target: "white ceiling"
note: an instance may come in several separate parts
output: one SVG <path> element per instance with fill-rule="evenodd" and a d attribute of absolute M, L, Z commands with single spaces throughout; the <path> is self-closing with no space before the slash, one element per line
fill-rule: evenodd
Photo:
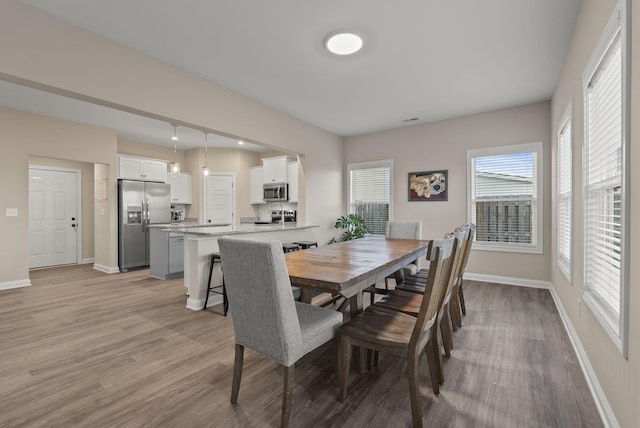
<path fill-rule="evenodd" d="M 327 0 L 319 1 L 273 0 L 184 0 L 20 0 L 24 3 L 261 102 L 341 136 L 348 136 L 404 126 L 404 119 L 418 118 L 408 124 L 422 123 L 551 99 L 580 6 L 580 0 L 394 0 Z M 353 57 L 334 57 L 323 49 L 324 36 L 338 29 L 348 29 L 363 35 L 365 48 Z M 102 124 L 136 140 L 165 139 L 168 125 L 160 122 L 153 137 L 145 137 L 151 124 L 128 123 L 131 115 L 121 113 L 120 117 Z M 77 102 L 50 95 L 52 105 L 64 100 L 55 110 L 72 110 Z M 85 121 L 84 107 L 70 113 L 80 122 Z M 100 120 L 102 108 L 96 108 L 93 120 Z M 0 86 L 0 100 L 6 100 L 3 93 L 9 84 Z"/>

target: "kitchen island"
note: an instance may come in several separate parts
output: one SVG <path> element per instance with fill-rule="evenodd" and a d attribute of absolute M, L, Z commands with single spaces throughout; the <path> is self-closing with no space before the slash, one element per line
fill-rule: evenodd
<path fill-rule="evenodd" d="M 196 222 L 183 222 L 179 223 L 163 224 L 149 226 L 149 234 L 150 276 L 154 278 L 165 280 L 184 277 L 184 234 L 179 232 L 175 232 L 176 229 L 191 228 L 195 227 L 199 229 L 206 227 L 215 232 L 227 232 L 232 230 L 231 224 L 209 225 L 201 225 Z"/>
<path fill-rule="evenodd" d="M 170 227 L 171 233 L 182 233 L 184 237 L 184 284 L 187 289 L 187 308 L 194 310 L 203 310 L 207 289 L 211 254 L 219 251 L 217 239 L 223 236 L 235 236 L 262 241 L 277 240 L 287 244 L 297 241 L 308 240 L 317 241 L 312 229 L 319 226 L 301 226 L 294 224 L 282 226 L 281 224 L 242 224 L 233 230 L 221 230 L 215 227 L 208 226 L 198 227 Z M 219 264 L 215 265 L 213 274 L 212 285 L 218 285 L 222 283 L 222 274 Z M 222 303 L 222 296 L 211 294 L 206 306 L 211 306 Z"/>

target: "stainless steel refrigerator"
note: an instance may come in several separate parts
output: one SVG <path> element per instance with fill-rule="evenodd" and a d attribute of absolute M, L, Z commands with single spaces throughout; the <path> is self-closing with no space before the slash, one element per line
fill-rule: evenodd
<path fill-rule="evenodd" d="M 125 272 L 132 268 L 144 267 L 149 265 L 149 235 L 148 226 L 154 224 L 166 224 L 171 222 L 171 212 L 170 185 L 165 183 L 124 180 L 118 180 L 119 238 L 119 265 L 120 271 Z"/>

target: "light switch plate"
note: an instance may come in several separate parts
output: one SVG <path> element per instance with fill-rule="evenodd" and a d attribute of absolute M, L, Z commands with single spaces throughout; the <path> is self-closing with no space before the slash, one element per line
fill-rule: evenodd
<path fill-rule="evenodd" d="M 18 216 L 18 209 L 16 208 L 7 208 L 6 211 L 6 215 L 7 217 L 12 216 Z"/>

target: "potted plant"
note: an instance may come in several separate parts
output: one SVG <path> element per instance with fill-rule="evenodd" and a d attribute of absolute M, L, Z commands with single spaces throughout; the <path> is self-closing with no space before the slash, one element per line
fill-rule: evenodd
<path fill-rule="evenodd" d="M 345 230 L 342 235 L 342 240 L 345 241 L 351 240 L 363 237 L 368 233 L 364 220 L 360 216 L 356 214 L 348 214 L 348 215 L 339 217 L 334 224 L 336 228 Z M 336 242 L 333 238 L 331 242 Z"/>

